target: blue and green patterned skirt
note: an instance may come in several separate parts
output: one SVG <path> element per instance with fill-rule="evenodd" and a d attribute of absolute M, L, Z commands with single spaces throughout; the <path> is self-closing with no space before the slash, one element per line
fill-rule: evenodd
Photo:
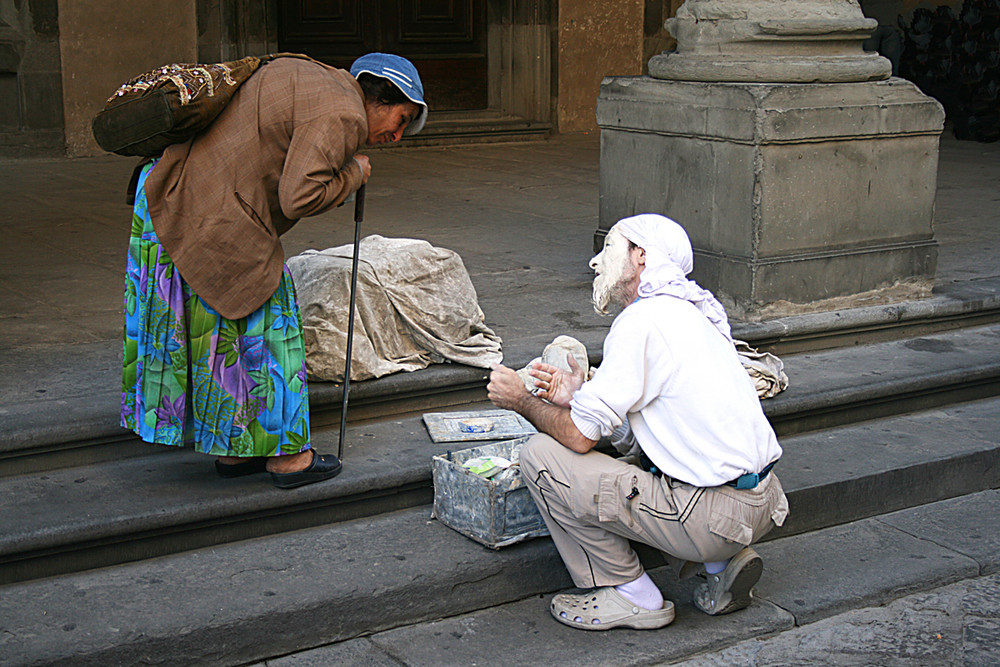
<path fill-rule="evenodd" d="M 263 306 L 244 319 L 227 320 L 205 303 L 185 282 L 157 238 L 147 207 L 144 184 L 155 162 L 143 168 L 136 192 L 126 274 L 124 352 L 121 423 L 148 442 L 176 446 L 191 444 L 200 452 L 213 455 L 245 457 L 293 454 L 309 449 L 309 413 L 303 337 L 293 281 L 286 265 L 279 288 Z"/>

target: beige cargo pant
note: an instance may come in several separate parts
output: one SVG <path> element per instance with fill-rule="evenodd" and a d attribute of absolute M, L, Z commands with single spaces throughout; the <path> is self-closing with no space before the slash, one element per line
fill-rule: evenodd
<path fill-rule="evenodd" d="M 633 540 L 657 548 L 675 559 L 700 563 L 726 560 L 783 522 L 789 509 L 780 483 L 773 471 L 753 490 L 740 490 L 727 486 L 703 488 L 651 474 L 630 463 L 593 451 L 581 455 L 568 449 L 546 434 L 537 434 L 524 445 L 519 456 L 522 475 L 546 523 L 557 548 L 577 587 L 584 588 L 612 586 L 631 581 L 641 576 L 644 570 L 628 540 Z"/>

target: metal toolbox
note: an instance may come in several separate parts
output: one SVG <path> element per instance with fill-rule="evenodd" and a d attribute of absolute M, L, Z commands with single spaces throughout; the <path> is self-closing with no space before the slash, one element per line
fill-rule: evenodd
<path fill-rule="evenodd" d="M 488 444 L 433 457 L 433 472 L 434 494 L 433 516 L 449 527 L 486 546 L 495 549 L 536 537 L 550 534 L 517 468 L 516 474 L 497 480 L 484 478 L 463 467 L 465 461 L 482 456 L 498 456 L 518 462 L 520 448 L 530 438 L 522 437 L 517 439 Z"/>

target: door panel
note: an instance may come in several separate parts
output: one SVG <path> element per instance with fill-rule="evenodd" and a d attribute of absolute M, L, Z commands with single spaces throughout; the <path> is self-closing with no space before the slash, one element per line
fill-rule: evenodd
<path fill-rule="evenodd" d="M 398 17 L 399 27 L 399 46 L 415 48 L 436 47 L 445 49 L 449 46 L 467 49 L 474 41 L 476 36 L 473 24 L 472 2 L 437 2 L 412 0 L 408 2 L 401 2 L 401 11 Z"/>
<path fill-rule="evenodd" d="M 279 3 L 279 50 L 306 53 L 319 60 L 326 62 L 333 59 L 350 63 L 357 54 L 373 50 L 368 46 L 377 43 L 376 23 L 370 18 L 378 13 L 372 11 L 372 3 L 356 0 L 325 1 L 321 0 L 286 0 Z"/>
<path fill-rule="evenodd" d="M 425 99 L 433 111 L 485 109 L 488 105 L 487 78 L 485 0 L 285 0 L 279 3 L 279 50 L 305 53 L 334 66 L 347 68 L 356 57 L 372 51 L 392 52 L 409 58 L 418 69 L 425 88 Z"/>

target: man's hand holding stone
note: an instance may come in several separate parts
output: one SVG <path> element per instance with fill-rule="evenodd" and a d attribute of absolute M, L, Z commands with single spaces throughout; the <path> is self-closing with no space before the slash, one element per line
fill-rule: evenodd
<path fill-rule="evenodd" d="M 547 403 L 529 393 L 524 383 L 515 371 L 500 365 L 494 365 L 487 388 L 489 400 L 499 408 L 513 410 L 528 419 L 538 430 L 551 436 L 566 447 L 579 453 L 586 453 L 594 447 L 597 441 L 588 439 L 580 432 L 572 421 L 569 408 Z"/>
<path fill-rule="evenodd" d="M 515 371 L 500 364 L 497 364 L 491 367 L 490 380 L 487 387 L 489 400 L 499 408 L 512 410 L 520 412 L 524 409 L 523 404 L 525 400 L 531 397 L 520 378 Z"/>
<path fill-rule="evenodd" d="M 573 395 L 582 385 L 584 381 L 584 374 L 572 354 L 567 354 L 567 361 L 572 372 L 567 372 L 555 366 L 541 362 L 533 364 L 529 369 L 529 373 L 535 380 L 535 385 L 539 390 L 536 395 L 556 405 L 563 407 L 568 407 Z"/>

